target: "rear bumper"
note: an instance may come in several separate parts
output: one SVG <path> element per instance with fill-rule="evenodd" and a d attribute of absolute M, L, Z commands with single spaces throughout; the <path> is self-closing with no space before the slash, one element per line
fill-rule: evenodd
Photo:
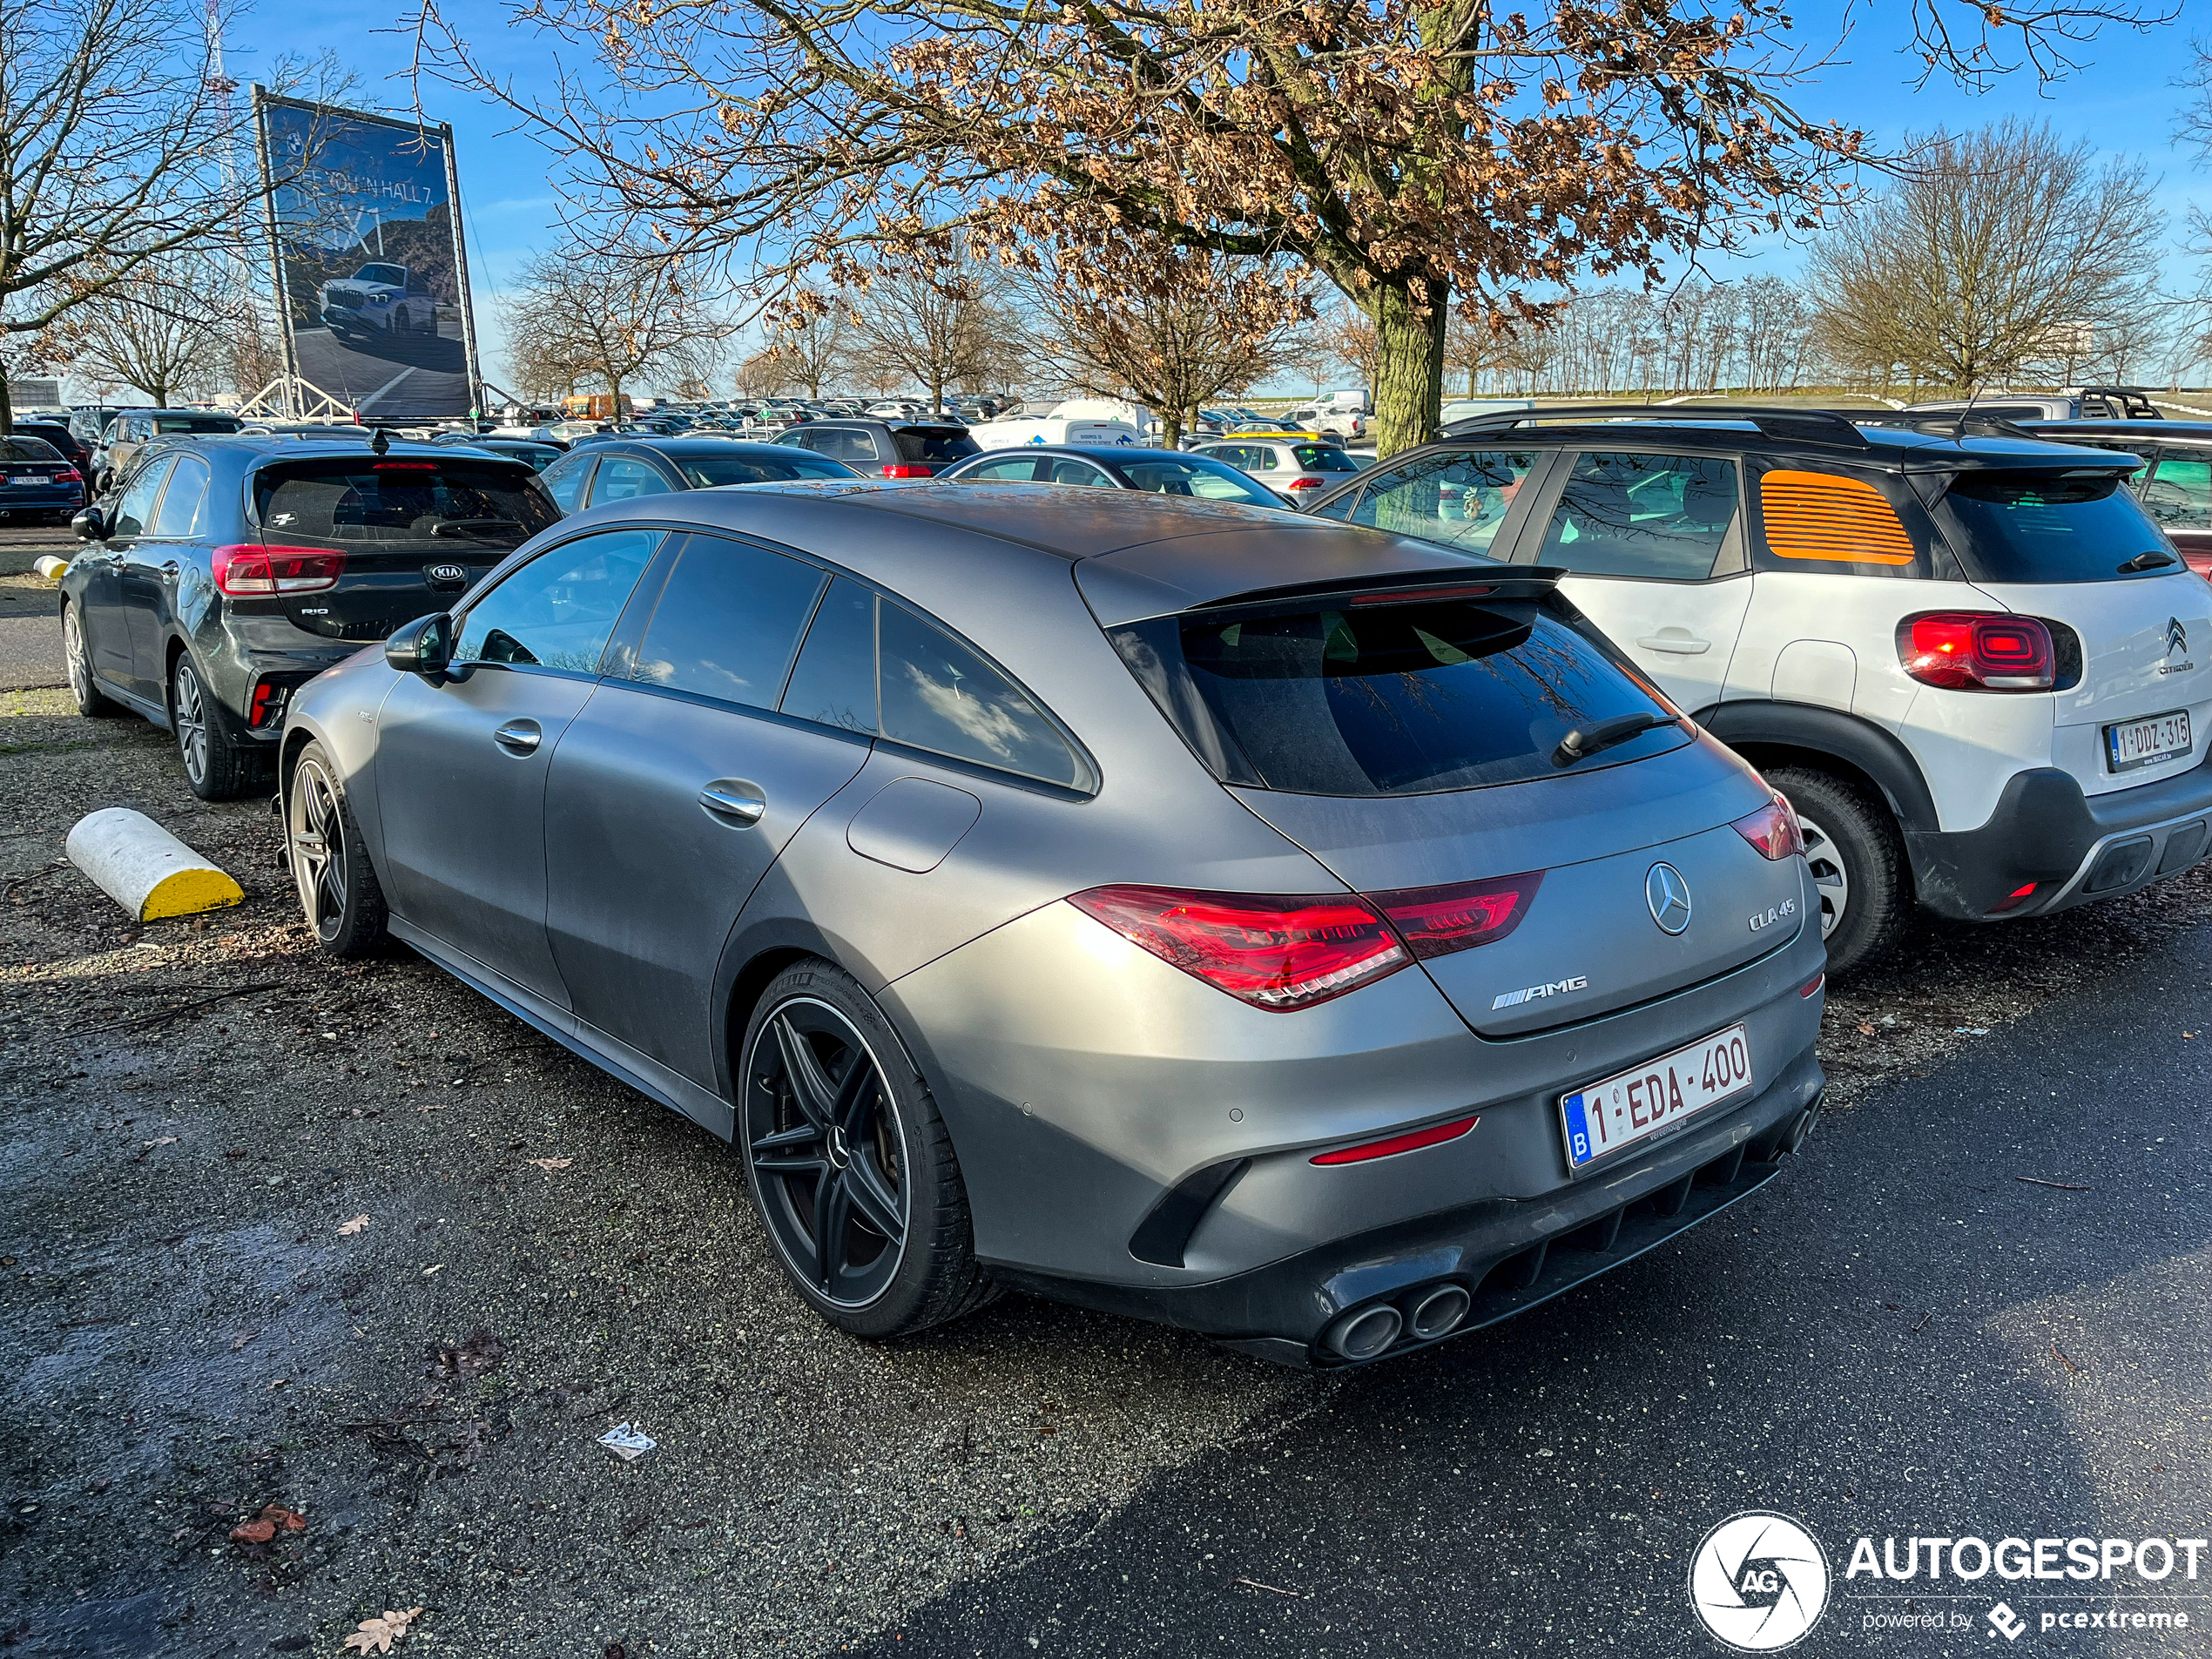
<path fill-rule="evenodd" d="M 1296 1368 L 1330 1369 L 1387 1358 L 1497 1323 L 1640 1256 L 1732 1204 L 1773 1177 L 1809 1133 L 1820 1109 L 1823 1075 L 1810 1048 L 1751 1101 L 1665 1140 L 1616 1171 L 1527 1200 L 1490 1199 L 1331 1242 L 1244 1273 L 1201 1285 L 1142 1289 L 995 1269 L 1007 1282 L 1076 1304 L 1197 1331 L 1255 1357 Z M 1328 1345 L 1332 1329 L 1383 1305 L 1406 1314 L 1404 1332 L 1378 1352 L 1347 1360 Z M 1445 1287 L 1457 1287 L 1470 1298 L 1465 1316 L 1433 1337 L 1413 1334 L 1412 1310 Z"/>
<path fill-rule="evenodd" d="M 1959 920 L 2002 920 L 2055 912 L 2087 900 L 2119 896 L 2186 869 L 2203 857 L 2212 843 L 2212 754 L 2204 762 L 2156 783 L 2090 797 L 2070 774 L 2054 768 L 2037 768 L 2012 777 L 1987 822 L 1973 831 L 1905 833 L 1920 904 L 1939 914 Z M 1993 915 L 1993 911 L 2017 889 L 2031 882 L 2037 887 L 2031 898 Z"/>

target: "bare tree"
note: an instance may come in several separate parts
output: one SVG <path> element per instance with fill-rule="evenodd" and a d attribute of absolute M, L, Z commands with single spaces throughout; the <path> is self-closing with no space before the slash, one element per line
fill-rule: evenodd
<path fill-rule="evenodd" d="M 143 261 L 129 276 L 105 287 L 58 319 L 46 334 L 45 354 L 88 380 L 134 388 L 158 407 L 167 408 L 172 397 L 204 395 L 224 378 L 235 341 L 253 306 L 239 293 L 236 270 L 208 255 L 185 252 Z"/>
<path fill-rule="evenodd" d="M 618 411 L 626 388 L 645 378 L 701 376 L 711 368 L 726 329 L 690 287 L 679 261 L 632 246 L 610 251 L 570 245 L 535 256 L 524 267 L 503 307 L 510 371 L 534 395 L 548 394 L 558 381 L 569 391 L 583 384 L 603 385 Z"/>
<path fill-rule="evenodd" d="M 2011 119 L 1967 134 L 1936 133 L 1917 144 L 1910 170 L 1887 192 L 1850 213 L 1814 246 L 1810 268 L 1824 345 L 1839 361 L 1856 367 L 1898 365 L 1917 383 L 1971 389 L 2074 356 L 2074 341 L 2148 304 L 2157 271 L 2161 221 L 2141 164 L 2101 161 L 2091 142 L 2067 143 L 2045 125 Z"/>
<path fill-rule="evenodd" d="M 942 407 L 947 388 L 960 385 L 978 391 L 1001 369 L 1007 343 L 1019 330 L 995 267 L 965 257 L 956 249 L 937 262 L 876 275 L 855 304 L 852 354 L 904 376 L 927 394 L 932 411 Z"/>
<path fill-rule="evenodd" d="M 765 351 L 774 358 L 781 376 L 772 391 L 788 384 L 802 388 L 809 398 L 820 398 L 842 366 L 852 341 L 853 322 L 849 311 L 838 306 L 788 318 L 772 334 Z"/>
<path fill-rule="evenodd" d="M 1127 396 L 1160 416 L 1165 445 L 1174 448 L 1199 406 L 1225 393 L 1240 393 L 1278 369 L 1298 342 L 1300 328 L 1312 316 L 1306 286 L 1262 263 L 1162 247 L 1147 251 L 1148 271 L 1140 278 L 1110 274 L 1091 262 L 1074 269 L 1048 271 L 1024 286 L 1042 325 L 1032 334 L 1036 360 L 1074 389 L 1103 396 Z"/>
<path fill-rule="evenodd" d="M 1816 65 L 1784 14 L 1764 3 L 1714 9 L 1700 0 L 1543 0 L 1510 10 L 1480 0 L 1387 0 L 1318 9 L 1256 0 L 1159 7 L 1116 0 L 733 0 L 717 5 L 636 5 L 626 0 L 536 0 L 531 17 L 602 55 L 604 76 L 569 77 L 544 95 L 521 95 L 471 61 L 451 31 L 428 19 L 448 71 L 504 99 L 570 161 L 570 184 L 617 222 L 648 221 L 676 242 L 777 281 L 925 258 L 958 238 L 981 253 L 1024 262 L 1046 244 L 1076 254 L 1123 241 L 1160 240 L 1232 257 L 1287 257 L 1318 271 L 1367 318 L 1378 334 L 1374 387 L 1383 454 L 1424 438 L 1440 406 L 1448 307 L 1518 314 L 1534 293 L 1586 274 L 1660 276 L 1670 254 L 1811 222 L 1865 147 L 1857 131 L 1798 113 L 1792 98 Z M 2006 43 L 2039 67 L 2101 20 L 2137 21 L 2125 0 L 2044 0 L 2020 15 L 1975 0 L 1915 0 L 1928 60 L 1948 73 L 1994 73 Z"/>
<path fill-rule="evenodd" d="M 0 346 L 45 334 L 75 308 L 132 280 L 146 264 L 188 248 L 243 247 L 260 233 L 262 184 L 247 132 L 250 116 L 217 71 L 207 41 L 238 9 L 230 0 L 216 0 L 212 18 L 190 0 L 57 0 L 0 7 Z M 327 61 L 307 66 L 288 60 L 273 66 L 273 83 L 328 98 L 346 84 Z M 3 364 L 0 364 L 0 431 L 10 425 Z"/>

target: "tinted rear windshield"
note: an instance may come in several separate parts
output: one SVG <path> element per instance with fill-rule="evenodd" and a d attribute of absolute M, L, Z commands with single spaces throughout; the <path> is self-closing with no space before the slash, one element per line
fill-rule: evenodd
<path fill-rule="evenodd" d="M 182 415 L 164 414 L 152 418 L 152 428 L 158 434 L 228 434 L 241 431 L 243 423 L 236 418 L 217 415 Z"/>
<path fill-rule="evenodd" d="M 1437 599 L 1406 603 L 1366 596 L 1256 612 L 1188 613 L 1114 631 L 1115 644 L 1187 742 L 1225 779 L 1289 792 L 1358 797 L 1452 791 L 1559 775 L 1554 752 L 1568 732 L 1625 715 L 1668 713 L 1639 685 L 1565 623 L 1534 603 Z M 1569 765 L 1583 771 L 1647 757 L 1689 741 L 1681 727 L 1669 722 Z"/>
<path fill-rule="evenodd" d="M 833 460 L 792 447 L 774 456 L 670 455 L 666 457 L 676 464 L 694 487 L 711 487 L 803 479 L 849 478 L 855 475 L 851 469 Z"/>
<path fill-rule="evenodd" d="M 60 452 L 42 439 L 18 435 L 11 437 L 0 438 L 0 460 L 13 462 L 55 462 L 64 459 Z"/>
<path fill-rule="evenodd" d="M 366 455 L 280 463 L 264 468 L 254 477 L 255 509 L 266 538 L 273 542 L 304 541 L 359 547 L 462 552 L 473 548 L 511 549 L 561 516 L 525 463 L 455 458 L 380 460 Z"/>
<path fill-rule="evenodd" d="M 1960 474 L 1943 499 L 1952 540 L 1971 577 L 1992 582 L 2046 583 L 2107 581 L 2172 574 L 2184 568 L 2118 473 L 1976 472 Z M 2138 563 L 2145 554 L 2163 557 Z"/>
<path fill-rule="evenodd" d="M 902 460 L 909 463 L 936 463 L 948 464 L 979 452 L 981 446 L 961 428 L 904 428 L 894 432 Z"/>
<path fill-rule="evenodd" d="M 1333 473 L 1355 473 L 1361 469 L 1341 448 L 1325 443 L 1300 443 L 1291 446 L 1291 452 L 1297 466 L 1306 470 Z"/>

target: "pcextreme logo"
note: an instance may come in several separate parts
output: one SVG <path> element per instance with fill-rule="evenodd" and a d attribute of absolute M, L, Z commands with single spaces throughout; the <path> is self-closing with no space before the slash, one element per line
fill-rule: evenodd
<path fill-rule="evenodd" d="M 1787 1649 L 1810 1632 L 1828 1604 L 1831 1571 L 1822 1547 L 1799 1521 L 1777 1513 L 1752 1511 L 1731 1516 L 1709 1532 L 1692 1555 L 1689 1582 L 1690 1602 L 1699 1620 L 1717 1640 L 1742 1652 L 1765 1653 Z"/>

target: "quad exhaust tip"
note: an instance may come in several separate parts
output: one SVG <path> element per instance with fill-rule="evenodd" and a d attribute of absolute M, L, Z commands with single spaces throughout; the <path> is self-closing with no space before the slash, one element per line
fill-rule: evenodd
<path fill-rule="evenodd" d="M 1438 1286 L 1420 1298 L 1411 1310 L 1407 1324 L 1411 1335 L 1425 1340 L 1442 1337 L 1459 1326 L 1471 1309 L 1471 1296 L 1460 1285 L 1448 1284 Z"/>
<path fill-rule="evenodd" d="M 1393 1345 L 1399 1336 L 1404 1321 L 1396 1307 L 1380 1304 L 1353 1314 L 1339 1321 L 1330 1332 L 1326 1339 L 1329 1349 L 1345 1359 L 1357 1361 L 1376 1358 Z"/>

